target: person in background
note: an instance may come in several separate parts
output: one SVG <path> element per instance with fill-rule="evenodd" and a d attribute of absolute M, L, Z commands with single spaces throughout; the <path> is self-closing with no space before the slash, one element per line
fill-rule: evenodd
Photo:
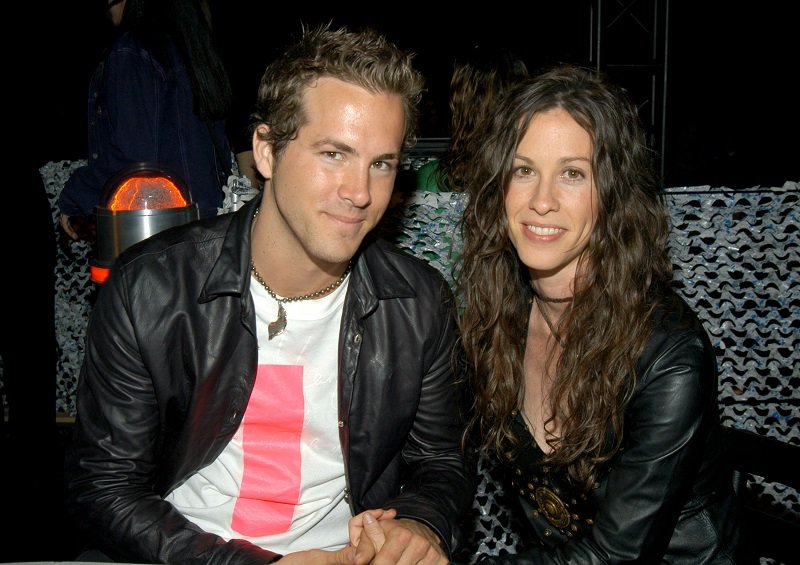
<path fill-rule="evenodd" d="M 265 184 L 263 191 L 237 211 L 165 230 L 122 252 L 93 308 L 78 389 L 75 433 L 65 462 L 66 506 L 90 547 L 115 560 L 145 563 L 411 563 L 444 564 L 459 541 L 457 523 L 469 505 L 472 485 L 462 449 L 461 375 L 453 294 L 443 276 L 427 263 L 369 235 L 389 205 L 404 146 L 413 142 L 422 77 L 412 66 L 412 57 L 373 31 L 355 32 L 323 26 L 303 29 L 302 37 L 266 68 L 258 93 L 252 155 Z"/>
<path fill-rule="evenodd" d="M 514 493 L 521 544 L 516 555 L 484 556 L 482 563 L 527 564 L 673 563 L 710 564 L 734 563 L 740 530 L 730 471 L 723 465 L 717 399 L 718 386 L 715 352 L 699 318 L 672 289 L 672 264 L 667 250 L 668 218 L 637 112 L 623 92 L 592 71 L 562 65 L 513 87 L 495 108 L 468 186 L 469 201 L 463 216 L 464 246 L 458 290 L 464 306 L 460 327 L 474 399 L 468 434 L 475 453 L 483 453 L 497 465 L 507 492 Z"/>
<path fill-rule="evenodd" d="M 126 168 L 144 162 L 155 164 L 178 176 L 188 186 L 201 218 L 216 215 L 223 201 L 223 186 L 233 156 L 226 135 L 225 117 L 230 108 L 232 97 L 230 84 L 210 26 L 210 10 L 205 0 L 107 0 L 108 16 L 119 33 L 94 73 L 90 86 L 89 111 L 88 164 L 76 170 L 67 182 L 59 197 L 60 225 L 72 239 L 80 239 L 79 227 L 89 225 L 95 208 L 101 201 L 107 182 Z"/>
<path fill-rule="evenodd" d="M 472 159 L 473 152 L 480 151 L 486 128 L 482 123 L 490 109 L 496 105 L 499 95 L 511 85 L 529 75 L 525 62 L 508 49 L 476 45 L 455 59 L 451 78 L 449 104 L 451 115 L 450 141 L 448 149 L 439 159 L 430 161 L 421 167 L 417 174 L 417 190 L 440 192 L 463 191 L 466 181 L 464 174 L 465 167 Z"/>

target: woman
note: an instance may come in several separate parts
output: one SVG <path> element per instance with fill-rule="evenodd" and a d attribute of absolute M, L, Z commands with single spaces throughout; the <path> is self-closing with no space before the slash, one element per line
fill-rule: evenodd
<path fill-rule="evenodd" d="M 119 33 L 92 77 L 89 101 L 89 160 L 87 165 L 76 170 L 67 182 L 59 198 L 60 224 L 72 239 L 80 239 L 76 226 L 84 225 L 102 199 L 107 182 L 122 170 L 141 162 L 157 164 L 176 175 L 187 185 L 202 217 L 215 216 L 224 201 L 222 186 L 232 162 L 232 154 L 227 140 L 224 120 L 231 106 L 232 94 L 229 80 L 210 27 L 210 13 L 206 0 L 107 0 L 107 15 Z"/>
<path fill-rule="evenodd" d="M 715 353 L 699 319 L 671 289 L 672 265 L 666 249 L 668 222 L 636 109 L 623 94 L 589 71 L 565 65 L 514 86 L 496 109 L 484 152 L 475 164 L 463 221 L 464 246 L 459 287 L 463 301 L 462 333 L 474 395 L 470 433 L 480 451 L 497 465 L 517 505 L 521 544 L 517 554 L 485 559 L 493 563 L 732 563 L 739 536 L 731 476 L 724 468 L 720 451 Z"/>

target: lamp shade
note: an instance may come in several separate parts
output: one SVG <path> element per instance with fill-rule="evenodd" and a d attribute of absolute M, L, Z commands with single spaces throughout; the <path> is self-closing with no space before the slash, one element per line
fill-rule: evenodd
<path fill-rule="evenodd" d="M 199 219 L 199 208 L 192 201 L 190 192 L 178 176 L 164 168 L 152 163 L 139 163 L 122 171 L 110 179 L 105 188 L 100 203 L 95 209 L 97 224 L 97 257 L 91 269 L 91 277 L 94 282 L 102 284 L 107 277 L 111 266 L 118 255 L 132 245 L 168 228 Z"/>

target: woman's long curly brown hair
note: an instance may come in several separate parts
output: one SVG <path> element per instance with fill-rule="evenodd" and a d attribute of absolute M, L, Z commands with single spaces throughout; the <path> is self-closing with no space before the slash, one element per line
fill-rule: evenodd
<path fill-rule="evenodd" d="M 481 450 L 505 459 L 518 443 L 510 424 L 520 408 L 524 386 L 523 362 L 532 294 L 528 272 L 510 242 L 504 200 L 515 152 L 535 113 L 560 108 L 568 112 L 592 137 L 592 170 L 598 192 L 599 206 L 597 222 L 582 258 L 581 276 L 574 281 L 574 301 L 561 322 L 559 332 L 564 338 L 562 352 L 556 367 L 549 406 L 561 432 L 546 460 L 552 465 L 566 467 L 572 479 L 588 488 L 597 480 L 597 468 L 619 450 L 624 422 L 624 408 L 636 384 L 635 364 L 650 333 L 651 315 L 672 281 L 672 265 L 667 249 L 668 218 L 637 111 L 626 95 L 593 71 L 563 65 L 513 87 L 495 109 L 482 152 L 474 162 L 468 187 L 469 200 L 462 218 L 464 245 L 457 284 L 462 302 L 461 331 L 475 401 L 467 434 L 478 439 Z"/>

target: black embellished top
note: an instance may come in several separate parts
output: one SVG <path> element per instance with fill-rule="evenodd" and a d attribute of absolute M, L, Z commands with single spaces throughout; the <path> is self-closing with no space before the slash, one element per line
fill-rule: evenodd
<path fill-rule="evenodd" d="M 531 535 L 521 536 L 522 543 L 534 541 L 539 545 L 550 547 L 584 536 L 593 525 L 598 503 L 602 498 L 602 493 L 595 489 L 586 494 L 581 487 L 573 484 L 565 470 L 543 464 L 544 454 L 530 433 L 519 412 L 513 422 L 514 432 L 521 441 L 521 448 L 515 458 L 504 464 L 503 471 L 508 491 L 519 503 L 520 519 L 524 513 L 525 518 L 519 522 L 531 528 Z"/>

